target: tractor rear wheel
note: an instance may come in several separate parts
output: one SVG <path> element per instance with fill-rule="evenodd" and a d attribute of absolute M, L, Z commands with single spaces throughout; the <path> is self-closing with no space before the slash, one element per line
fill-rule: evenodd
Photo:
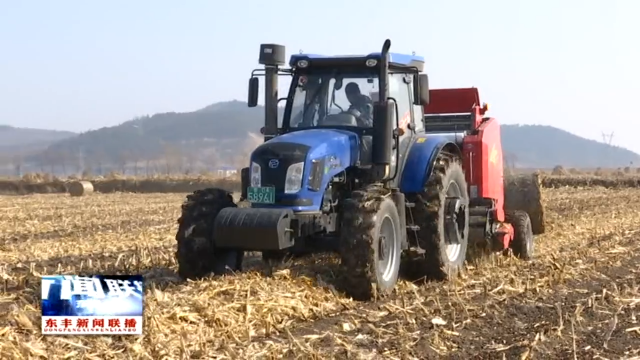
<path fill-rule="evenodd" d="M 240 271 L 244 255 L 243 251 L 215 248 L 213 238 L 213 227 L 215 218 L 222 209 L 229 207 L 237 207 L 230 193 L 224 190 L 215 188 L 198 190 L 188 196 L 182 206 L 182 214 L 178 220 L 179 226 L 176 236 L 177 246 L 176 259 L 177 257 L 179 276 L 186 279 L 197 279 L 212 273 L 216 275 L 221 275 L 233 271 Z"/>
<path fill-rule="evenodd" d="M 398 211 L 393 201 L 378 188 L 373 188 L 366 190 L 353 192 L 350 198 L 343 203 L 343 213 L 341 229 L 340 249 L 341 263 L 343 269 L 344 287 L 347 294 L 356 300 L 366 301 L 376 297 L 383 297 L 390 294 L 395 287 L 398 277 L 401 259 L 401 241 L 400 232 L 406 230 L 401 227 Z"/>
<path fill-rule="evenodd" d="M 415 206 L 413 212 L 415 221 L 420 228 L 417 232 L 417 243 L 425 252 L 424 259 L 417 260 L 418 264 L 414 264 L 412 268 L 427 276 L 441 280 L 450 278 L 460 273 L 466 259 L 469 231 L 469 199 L 466 180 L 462 166 L 457 158 L 440 157 L 436 162 L 432 173 L 426 184 L 423 192 L 416 195 Z M 411 232 L 408 236 L 412 236 Z"/>
<path fill-rule="evenodd" d="M 527 212 L 519 210 L 510 211 L 505 214 L 506 222 L 512 225 L 514 229 L 514 237 L 510 245 L 514 255 L 519 258 L 525 260 L 529 260 L 533 257 L 534 251 L 534 239 L 533 230 L 530 218 Z"/>

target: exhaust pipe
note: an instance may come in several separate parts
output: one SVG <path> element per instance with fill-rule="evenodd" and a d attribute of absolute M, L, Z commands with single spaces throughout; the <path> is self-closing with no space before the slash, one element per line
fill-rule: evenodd
<path fill-rule="evenodd" d="M 393 108 L 393 102 L 388 100 L 388 90 L 387 81 L 389 72 L 388 68 L 389 64 L 389 50 L 392 42 L 388 39 L 384 43 L 381 53 L 379 79 L 379 97 L 378 102 L 374 107 L 374 117 L 372 143 L 372 161 L 374 165 L 374 172 L 373 174 L 374 180 L 383 180 L 387 178 L 389 174 L 389 169 L 391 162 L 393 134 L 393 125 L 392 120 L 394 115 Z"/>
<path fill-rule="evenodd" d="M 269 140 L 277 135 L 278 117 L 278 111 L 277 107 L 278 97 L 278 76 L 279 66 L 285 65 L 285 46 L 274 44 L 260 44 L 260 52 L 259 63 L 265 66 L 265 122 L 264 141 Z"/>

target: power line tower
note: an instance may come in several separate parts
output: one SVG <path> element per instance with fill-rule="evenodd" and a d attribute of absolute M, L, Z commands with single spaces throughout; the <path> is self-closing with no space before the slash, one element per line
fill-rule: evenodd
<path fill-rule="evenodd" d="M 608 165 L 611 166 L 611 162 L 612 140 L 614 135 L 614 131 L 608 134 L 604 132 L 602 132 L 603 143 L 604 143 L 608 146 L 606 152 L 606 160 Z"/>
<path fill-rule="evenodd" d="M 603 140 L 604 143 L 611 146 L 613 137 L 614 136 L 614 132 L 612 132 L 608 134 L 604 132 L 602 132 L 602 136 Z"/>

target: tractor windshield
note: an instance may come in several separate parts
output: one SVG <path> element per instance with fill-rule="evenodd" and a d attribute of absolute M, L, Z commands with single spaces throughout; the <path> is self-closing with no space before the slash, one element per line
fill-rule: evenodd
<path fill-rule="evenodd" d="M 289 128 L 301 128 L 331 126 L 371 127 L 373 115 L 373 102 L 377 101 L 378 87 L 378 77 L 371 73 L 341 73 L 335 71 L 319 74 L 304 74 L 296 75 L 293 80 L 291 99 Z"/>

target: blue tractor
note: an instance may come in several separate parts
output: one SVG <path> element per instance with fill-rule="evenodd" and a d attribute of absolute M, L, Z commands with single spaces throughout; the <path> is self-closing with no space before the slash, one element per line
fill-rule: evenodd
<path fill-rule="evenodd" d="M 462 165 L 461 145 L 449 137 L 437 134 L 426 137 L 423 116 L 430 95 L 423 57 L 389 52 L 391 42 L 386 40 L 380 52 L 357 56 L 323 56 L 307 54 L 293 54 L 286 69 L 285 49 L 282 45 L 262 44 L 260 51 L 260 63 L 266 67 L 254 71 L 249 82 L 248 106 L 257 106 L 259 87 L 258 75 L 265 75 L 265 125 L 262 130 L 265 142 L 252 151 L 249 167 L 242 170 L 242 205 L 235 203 L 230 192 L 214 188 L 199 190 L 187 196 L 179 221 L 177 259 L 181 278 L 193 278 L 241 270 L 244 252 L 261 252 L 265 261 L 276 261 L 289 253 L 324 251 L 335 251 L 340 254 L 344 289 L 354 298 L 364 300 L 388 294 L 393 290 L 398 279 L 401 259 L 411 261 L 427 275 L 445 278 L 458 272 L 465 260 L 469 227 L 468 189 Z M 292 77 L 287 99 L 278 99 L 278 76 Z M 278 100 L 286 100 L 281 123 L 278 112 Z"/>

